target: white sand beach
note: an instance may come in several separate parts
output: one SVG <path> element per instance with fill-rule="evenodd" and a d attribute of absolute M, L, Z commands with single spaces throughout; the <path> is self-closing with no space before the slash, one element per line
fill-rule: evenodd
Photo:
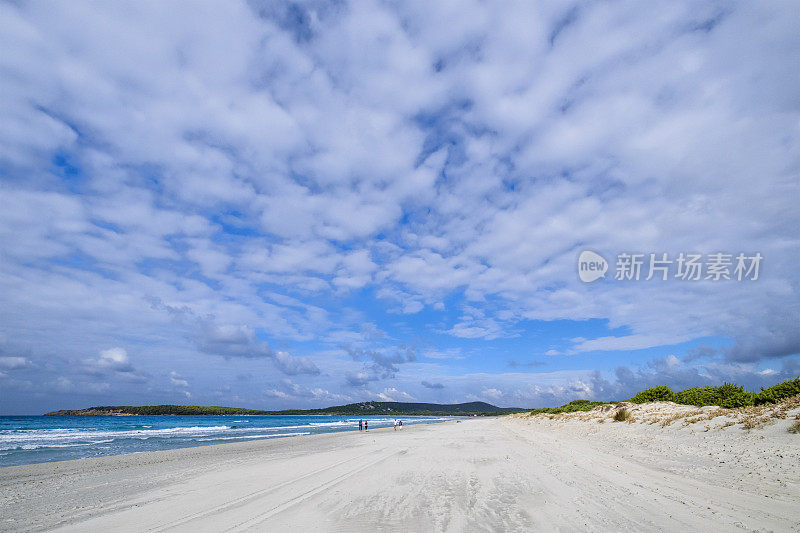
<path fill-rule="evenodd" d="M 732 531 L 800 531 L 800 436 L 785 431 L 792 420 L 778 420 L 748 431 L 741 424 L 709 426 L 708 420 L 663 426 L 641 420 L 631 423 L 600 422 L 572 417 L 511 416 L 405 427 L 401 432 L 390 429 L 287 438 L 14 467 L 0 469 L 0 529 L 14 531 L 55 530 L 74 531 L 516 531 Z"/>

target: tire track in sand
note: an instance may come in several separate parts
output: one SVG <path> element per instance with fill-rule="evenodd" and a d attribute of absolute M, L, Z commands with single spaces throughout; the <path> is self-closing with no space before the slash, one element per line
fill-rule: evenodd
<path fill-rule="evenodd" d="M 313 488 L 302 493 L 264 512 L 252 517 L 229 528 L 224 530 L 224 532 L 232 532 L 245 531 L 258 525 L 275 515 L 316 495 L 355 475 L 376 465 L 392 457 L 406 454 L 408 450 L 399 450 L 390 453 L 371 462 L 362 465 L 357 468 L 323 483 L 318 484 Z"/>
<path fill-rule="evenodd" d="M 313 471 L 270 487 L 251 492 L 206 510 L 190 514 L 165 524 L 146 530 L 150 533 L 158 533 L 179 527 L 193 521 L 215 514 L 228 511 L 246 505 L 259 498 L 311 477 L 318 476 L 324 473 L 355 461 L 359 461 L 369 456 L 377 454 L 383 451 L 383 448 L 343 460 L 323 468 L 319 469 Z M 386 458 L 385 457 L 378 460 L 377 463 Z"/>

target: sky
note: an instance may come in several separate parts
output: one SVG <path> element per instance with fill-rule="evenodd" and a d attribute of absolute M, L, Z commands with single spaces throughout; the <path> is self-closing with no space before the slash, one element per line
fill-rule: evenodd
<path fill-rule="evenodd" d="M 800 375 L 800 13 L 795 2 L 489 2 L 457 1 L 161 2 L 149 1 L 0 2 L 0 414 L 37 414 L 55 409 L 172 403 L 276 409 L 318 407 L 363 401 L 486 402 L 501 406 L 538 407 L 579 399 L 621 399 L 651 385 L 666 384 L 676 389 L 734 381 L 754 390 Z M 700 253 L 707 270 L 712 253 L 732 256 L 731 279 L 676 278 L 677 257 Z M 608 261 L 606 276 L 588 283 L 579 279 L 578 256 L 589 249 Z M 642 279 L 615 279 L 620 254 L 644 254 Z M 758 274 L 737 280 L 733 268 L 738 254 L 761 257 Z M 667 276 L 646 280 L 650 254 L 673 260 Z"/>

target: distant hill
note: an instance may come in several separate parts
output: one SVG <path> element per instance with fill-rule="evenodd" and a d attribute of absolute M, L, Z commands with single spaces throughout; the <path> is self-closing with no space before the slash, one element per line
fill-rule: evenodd
<path fill-rule="evenodd" d="M 484 415 L 495 415 L 518 412 L 524 409 L 500 407 L 484 402 L 474 402 L 451 404 L 391 402 L 362 402 L 317 409 L 293 409 L 282 411 L 265 411 L 235 407 L 184 405 L 123 405 L 91 407 L 84 409 L 69 409 L 44 413 L 50 416 L 138 416 L 203 415 L 350 415 L 356 416 L 379 415 L 433 416 Z"/>
<path fill-rule="evenodd" d="M 76 410 L 63 410 L 53 411 L 45 414 L 52 416 L 156 416 L 183 415 L 336 415 L 361 416 L 373 415 L 438 416 L 481 415 L 495 415 L 523 411 L 518 408 L 502 408 L 483 402 L 472 402 L 457 404 L 409 403 L 401 402 L 378 402 L 370 401 L 318 409 L 270 411 L 228 407 L 212 406 L 161 405 L 151 406 L 99 406 Z"/>
<path fill-rule="evenodd" d="M 371 401 L 308 411 L 294 411 L 293 414 L 364 415 L 439 415 L 443 416 L 450 415 L 494 415 L 522 411 L 522 409 L 514 408 L 502 408 L 483 402 L 472 402 L 456 404 L 409 403 L 403 402 L 375 402 Z"/>

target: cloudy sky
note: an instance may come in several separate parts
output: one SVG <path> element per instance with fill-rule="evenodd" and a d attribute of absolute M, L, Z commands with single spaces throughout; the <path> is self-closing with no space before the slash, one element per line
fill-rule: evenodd
<path fill-rule="evenodd" d="M 795 2 L 459 2 L 5 2 L 0 4 L 0 415 L 113 404 L 191 403 L 267 408 L 324 406 L 366 400 L 473 401 L 524 407 L 559 404 L 577 398 L 614 399 L 658 383 L 678 388 L 733 380 L 754 389 L 800 375 L 800 13 Z M 646 277 L 649 254 L 720 254 L 762 255 L 758 279 L 728 280 Z M 586 284 L 578 278 L 577 259 L 582 250 L 598 251 L 610 264 L 605 278 Z M 620 253 L 646 254 L 641 280 L 614 280 Z"/>

